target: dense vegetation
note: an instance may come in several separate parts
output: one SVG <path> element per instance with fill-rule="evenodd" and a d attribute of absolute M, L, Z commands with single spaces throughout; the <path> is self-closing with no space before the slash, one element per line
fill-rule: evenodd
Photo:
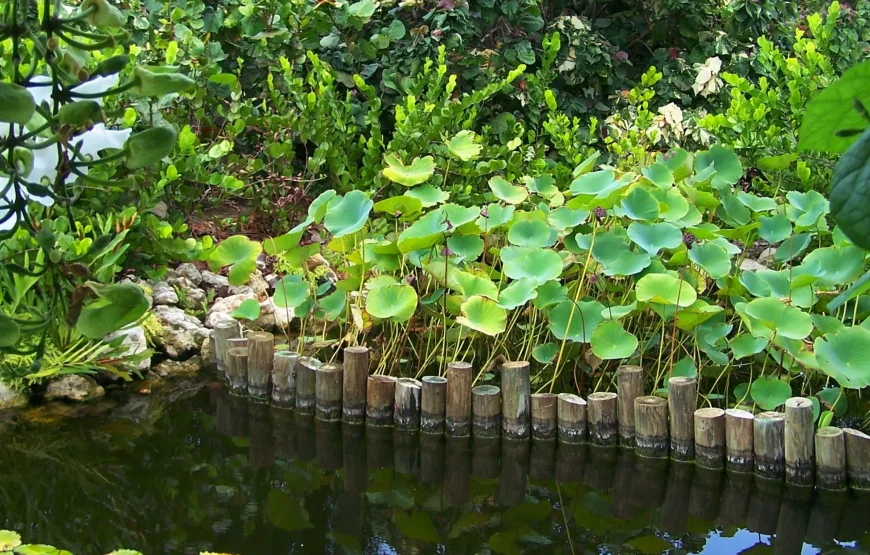
<path fill-rule="evenodd" d="M 107 370 L 126 376 L 130 362 L 105 334 L 148 317 L 148 298 L 127 276 L 159 278 L 178 261 L 195 261 L 225 270 L 234 286 L 249 281 L 263 252 L 279 280 L 262 299 L 294 316 L 287 340 L 330 359 L 347 343 L 367 343 L 377 351 L 377 371 L 418 375 L 440 371 L 449 359 L 473 361 L 483 382 L 492 379 L 500 359 L 534 359 L 534 387 L 551 391 L 607 389 L 622 362 L 642 363 L 654 390 L 673 374 L 700 375 L 704 403 L 775 408 L 794 393 L 813 396 L 822 422 L 846 416 L 870 378 L 863 352 L 870 347 L 865 249 L 870 246 L 861 190 L 867 186 L 864 87 L 870 25 L 868 4 L 806 4 L 776 0 L 691 2 L 386 1 L 249 0 L 140 2 L 14 0 L 3 6 L 0 105 L 0 262 L 0 378 L 21 388 L 61 374 Z M 242 302 L 235 316 L 256 321 L 261 302 Z"/>

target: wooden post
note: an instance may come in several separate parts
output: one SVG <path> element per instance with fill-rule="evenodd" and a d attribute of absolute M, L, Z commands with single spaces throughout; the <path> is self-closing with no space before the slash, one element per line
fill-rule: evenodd
<path fill-rule="evenodd" d="M 230 390 L 233 394 L 240 395 L 247 395 L 247 372 L 248 352 L 247 348 L 239 347 L 235 347 L 228 350 L 227 355 L 227 374 Z"/>
<path fill-rule="evenodd" d="M 815 455 L 817 467 L 817 479 L 819 487 L 823 489 L 837 491 L 845 490 L 847 483 L 847 468 L 844 431 L 839 428 L 828 426 L 817 430 L 815 437 Z"/>
<path fill-rule="evenodd" d="M 297 367 L 296 394 L 296 410 L 299 415 L 309 416 L 315 414 L 316 392 L 316 372 L 322 363 L 316 359 L 309 357 L 300 357 Z"/>
<path fill-rule="evenodd" d="M 673 377 L 669 379 L 668 407 L 669 411 L 670 427 L 671 455 L 674 459 L 683 461 L 690 460 L 694 457 L 694 413 L 696 405 L 697 387 L 697 382 L 695 378 L 679 377 Z"/>
<path fill-rule="evenodd" d="M 534 440 L 539 441 L 550 441 L 556 439 L 558 427 L 557 422 L 557 395 L 549 393 L 537 393 L 531 395 L 532 429 L 532 435 Z"/>
<path fill-rule="evenodd" d="M 849 485 L 853 490 L 862 491 L 870 490 L 870 436 L 860 431 L 847 428 L 842 431 L 844 431 L 848 477 Z"/>
<path fill-rule="evenodd" d="M 475 438 L 499 438 L 501 429 L 501 395 L 500 390 L 497 386 L 487 385 L 483 385 L 472 388 L 473 434 Z"/>
<path fill-rule="evenodd" d="M 326 363 L 317 368 L 315 378 L 316 416 L 321 421 L 332 422 L 341 420 L 343 381 L 343 369 L 341 365 L 330 363 Z"/>
<path fill-rule="evenodd" d="M 756 415 L 754 420 L 753 435 L 753 442 L 755 455 L 754 460 L 755 472 L 759 477 L 767 479 L 781 479 L 785 469 L 784 448 L 784 426 L 785 420 L 784 413 L 769 411 Z"/>
<path fill-rule="evenodd" d="M 753 472 L 753 435 L 754 415 L 748 411 L 740 409 L 726 409 L 725 414 L 726 444 L 726 465 L 728 470 L 736 472 Z"/>
<path fill-rule="evenodd" d="M 367 425 L 380 427 L 393 425 L 394 407 L 394 399 L 396 382 L 395 378 L 388 376 L 377 375 L 367 377 L 367 396 L 366 419 Z"/>
<path fill-rule="evenodd" d="M 531 428 L 529 363 L 525 361 L 504 362 L 501 368 L 502 414 L 502 428 L 504 439 L 526 439 L 530 437 Z"/>
<path fill-rule="evenodd" d="M 726 442 L 725 435 L 725 411 L 720 408 L 699 408 L 694 413 L 694 423 L 695 449 L 697 462 L 701 467 L 717 470 L 724 468 Z"/>
<path fill-rule="evenodd" d="M 411 431 L 417 432 L 420 428 L 421 398 L 422 383 L 414 378 L 400 378 L 396 381 L 395 390 L 394 423 L 396 430 Z"/>
<path fill-rule="evenodd" d="M 274 356 L 272 371 L 272 388 L 271 399 L 274 406 L 282 408 L 291 408 L 295 405 L 296 387 L 296 378 L 297 366 L 299 357 L 297 353 L 285 350 L 276 352 Z"/>
<path fill-rule="evenodd" d="M 446 431 L 448 435 L 454 437 L 464 437 L 469 436 L 471 427 L 471 391 L 473 379 L 471 364 L 465 362 L 455 361 L 448 364 L 447 373 Z"/>
<path fill-rule="evenodd" d="M 235 348 L 248 348 L 248 342 L 247 338 L 241 336 L 234 338 L 227 339 L 228 349 Z"/>
<path fill-rule="evenodd" d="M 425 376 L 422 380 L 421 423 L 421 432 L 427 434 L 443 434 L 445 429 L 446 413 L 446 401 L 447 379 L 440 376 Z"/>
<path fill-rule="evenodd" d="M 219 374 L 226 374 L 228 370 L 228 361 L 229 339 L 237 338 L 241 337 L 241 329 L 239 323 L 234 320 L 221 320 L 215 324 L 213 334 L 215 341 L 215 352 Z"/>
<path fill-rule="evenodd" d="M 267 332 L 250 332 L 247 337 L 248 341 L 248 392 L 253 399 L 264 402 L 268 401 L 270 394 L 271 376 L 274 358 L 274 336 Z"/>
<path fill-rule="evenodd" d="M 637 451 L 638 456 L 648 458 L 667 458 L 669 452 L 667 401 L 663 398 L 655 396 L 642 396 L 635 399 L 634 409 L 635 435 Z"/>
<path fill-rule="evenodd" d="M 349 424 L 361 424 L 365 423 L 367 380 L 369 371 L 370 357 L 368 348 L 361 346 L 352 346 L 344 349 L 343 397 L 342 420 Z"/>
<path fill-rule="evenodd" d="M 589 395 L 587 399 L 588 405 L 588 422 L 590 443 L 600 446 L 606 446 L 615 445 L 617 441 L 617 394 L 610 392 L 597 392 Z"/>
<path fill-rule="evenodd" d="M 619 438 L 619 444 L 628 447 L 635 447 L 635 399 L 644 395 L 643 378 L 643 369 L 639 366 L 624 365 L 619 367 L 617 371 L 617 385 L 618 403 L 617 414 Z"/>
<path fill-rule="evenodd" d="M 787 400 L 785 404 L 785 443 L 786 481 L 791 484 L 799 486 L 808 486 L 813 484 L 814 421 L 811 401 L 805 398 L 794 397 Z"/>
<path fill-rule="evenodd" d="M 567 444 L 580 444 L 586 441 L 587 435 L 586 431 L 587 409 L 587 402 L 577 395 L 566 393 L 558 394 L 557 411 L 558 434 L 560 443 Z"/>

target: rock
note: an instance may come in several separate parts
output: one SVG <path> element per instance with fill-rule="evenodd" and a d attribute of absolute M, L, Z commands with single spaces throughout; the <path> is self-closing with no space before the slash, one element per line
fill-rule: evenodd
<path fill-rule="evenodd" d="M 88 376 L 80 375 L 68 375 L 52 381 L 48 385 L 45 395 L 46 400 L 63 400 L 79 402 L 87 401 L 101 397 L 105 394 L 104 388 L 97 384 L 95 380 Z"/>
<path fill-rule="evenodd" d="M 173 285 L 178 288 L 180 293 L 179 297 L 181 305 L 186 308 L 197 310 L 204 308 L 206 301 L 206 293 L 196 285 L 190 279 L 180 276 L 173 280 Z"/>
<path fill-rule="evenodd" d="M 230 314 L 238 308 L 244 300 L 256 298 L 253 292 L 249 292 L 241 294 L 224 297 L 216 300 L 210 307 L 205 323 L 207 327 L 212 328 L 217 322 L 225 320 L 234 320 Z"/>
<path fill-rule="evenodd" d="M 201 273 L 201 281 L 199 285 L 203 290 L 215 290 L 215 297 L 224 297 L 228 294 L 229 284 L 228 278 L 206 270 Z"/>
<path fill-rule="evenodd" d="M 23 392 L 17 390 L 5 383 L 0 382 L 0 410 L 4 410 L 22 407 L 28 405 L 28 396 Z"/>
<path fill-rule="evenodd" d="M 767 267 L 754 260 L 746 258 L 742 261 L 740 265 L 740 271 L 752 271 L 763 270 L 767 269 Z"/>
<path fill-rule="evenodd" d="M 205 338 L 200 348 L 200 355 L 203 361 L 210 361 L 211 355 L 211 343 L 210 338 L 213 332 L 209 332 L 209 337 Z"/>
<path fill-rule="evenodd" d="M 174 288 L 169 283 L 160 281 L 162 282 L 157 282 L 152 285 L 152 293 L 153 303 L 156 305 L 174 305 L 178 304 L 179 300 L 178 296 Z"/>
<path fill-rule="evenodd" d="M 170 359 L 181 359 L 194 352 L 199 348 L 203 340 L 208 337 L 209 333 L 203 326 L 199 319 L 185 312 L 179 308 L 160 305 L 154 309 L 155 316 L 159 319 L 162 329 L 160 337 L 155 338 Z"/>
<path fill-rule="evenodd" d="M 230 286 L 227 291 L 227 296 L 249 295 L 252 296 L 254 295 L 254 290 L 251 286 L 247 285 L 242 285 L 238 286 Z"/>
<path fill-rule="evenodd" d="M 776 248 L 770 247 L 760 253 L 757 259 L 757 262 L 764 266 L 769 268 L 773 266 L 776 262 L 775 258 Z"/>
<path fill-rule="evenodd" d="M 256 262 L 257 268 L 260 272 L 261 271 L 265 270 L 266 266 L 266 254 L 262 252 L 257 256 Z"/>
<path fill-rule="evenodd" d="M 127 329 L 114 332 L 108 335 L 104 339 L 105 342 L 111 341 L 119 337 L 124 337 L 121 346 L 126 347 L 123 352 L 128 355 L 133 355 L 141 353 L 148 349 L 147 341 L 143 327 L 141 325 Z M 139 362 L 135 367 L 140 371 L 144 372 L 150 369 L 151 365 L 150 357 Z"/>
<path fill-rule="evenodd" d="M 202 358 L 198 355 L 184 361 L 167 360 L 157 365 L 153 371 L 159 376 L 163 378 L 169 378 L 179 376 L 195 374 L 202 368 Z"/>
<path fill-rule="evenodd" d="M 260 303 L 261 312 L 260 317 L 252 322 L 252 326 L 261 329 L 268 331 L 282 331 L 287 329 L 292 321 L 295 317 L 295 313 L 293 308 L 274 307 L 276 306 L 268 299 Z"/>
<path fill-rule="evenodd" d="M 270 291 L 274 291 L 281 279 L 277 274 L 270 274 L 264 277 Z"/>
<path fill-rule="evenodd" d="M 175 270 L 175 272 L 178 277 L 187 279 L 195 286 L 199 286 L 203 280 L 203 274 L 198 270 L 194 264 L 190 263 L 182 263 Z"/>

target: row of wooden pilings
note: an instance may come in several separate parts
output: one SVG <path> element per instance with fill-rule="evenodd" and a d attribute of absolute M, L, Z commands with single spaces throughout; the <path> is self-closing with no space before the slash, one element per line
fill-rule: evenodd
<path fill-rule="evenodd" d="M 427 376 L 420 380 L 369 374 L 369 350 L 364 347 L 345 347 L 343 364 L 326 363 L 288 351 L 275 351 L 274 336 L 265 332 L 250 332 L 243 338 L 237 322 L 219 322 L 212 336 L 212 358 L 234 394 L 243 395 L 325 421 L 379 427 L 393 426 L 397 430 L 446 435 L 451 437 L 502 438 L 511 440 L 558 441 L 563 444 L 620 445 L 634 449 L 640 457 L 694 461 L 703 468 L 750 472 L 766 479 L 783 479 L 794 486 L 816 486 L 828 490 L 870 490 L 870 437 L 860 431 L 833 427 L 815 428 L 811 400 L 800 397 L 788 399 L 784 412 L 765 411 L 757 415 L 743 409 L 696 408 L 698 395 L 696 378 L 674 377 L 669 380 L 667 398 L 644 394 L 643 371 L 639 366 L 621 366 L 617 372 L 617 392 L 595 392 L 585 399 L 573 394 L 530 393 L 530 363 L 522 361 L 506 362 L 500 367 L 501 387 L 490 385 L 475 386 L 472 366 L 465 362 L 449 362 L 445 376 Z"/>

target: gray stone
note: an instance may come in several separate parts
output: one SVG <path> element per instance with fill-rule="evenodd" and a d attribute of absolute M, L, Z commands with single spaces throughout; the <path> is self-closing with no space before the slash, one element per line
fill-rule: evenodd
<path fill-rule="evenodd" d="M 152 293 L 153 303 L 156 305 L 174 305 L 178 304 L 179 300 L 178 296 L 173 286 L 166 282 L 156 282 L 152 284 Z"/>
<path fill-rule="evenodd" d="M 0 410 L 4 410 L 22 407 L 28 405 L 28 396 L 23 392 L 17 390 L 5 383 L 0 382 Z"/>
<path fill-rule="evenodd" d="M 281 280 L 281 277 L 276 274 L 270 274 L 264 277 L 270 291 L 274 291 L 278 284 Z"/>
<path fill-rule="evenodd" d="M 190 263 L 182 263 L 174 270 L 177 276 L 188 280 L 194 284 L 192 285 L 198 286 L 203 282 L 203 274 L 198 270 L 194 264 Z"/>
<path fill-rule="evenodd" d="M 285 331 L 289 326 L 295 315 L 294 309 L 289 307 L 275 307 L 269 298 L 260 303 L 261 312 L 259 317 L 252 324 L 254 327 L 268 331 Z"/>
<path fill-rule="evenodd" d="M 117 331 L 105 336 L 104 341 L 108 342 L 120 337 L 124 337 L 121 346 L 125 347 L 124 353 L 128 355 L 135 355 L 146 351 L 148 347 L 144 329 L 140 326 L 136 326 L 131 328 Z M 152 366 L 150 357 L 139 362 L 136 366 L 139 371 L 147 371 Z"/>
<path fill-rule="evenodd" d="M 243 301 L 249 299 L 256 299 L 255 295 L 251 291 L 241 294 L 229 296 L 217 299 L 211 306 L 205 321 L 206 327 L 213 328 L 217 322 L 234 319 L 231 315 L 232 312 L 239 308 Z"/>
<path fill-rule="evenodd" d="M 63 400 L 79 402 L 89 401 L 101 397 L 105 394 L 104 388 L 96 383 L 96 381 L 88 376 L 80 375 L 68 375 L 52 381 L 48 384 L 45 396 L 46 400 Z"/>
<path fill-rule="evenodd" d="M 173 285 L 177 288 L 180 293 L 179 297 L 181 305 L 186 308 L 197 310 L 204 308 L 206 303 L 206 293 L 196 285 L 190 279 L 180 276 L 173 280 Z"/>
<path fill-rule="evenodd" d="M 163 378 L 169 378 L 178 376 L 191 375 L 196 373 L 202 369 L 202 358 L 198 355 L 184 361 L 166 360 L 157 365 L 153 370 L 157 375 Z"/>
<path fill-rule="evenodd" d="M 228 278 L 225 277 L 206 270 L 201 273 L 202 278 L 199 286 L 206 291 L 211 290 L 215 290 L 215 296 L 220 297 L 226 296 L 229 286 Z"/>
<path fill-rule="evenodd" d="M 159 319 L 162 329 L 160 337 L 155 339 L 170 359 L 182 359 L 199 349 L 202 341 L 208 337 L 209 332 L 196 317 L 186 313 L 181 308 L 165 306 L 157 306 L 154 310 L 155 316 Z"/>
<path fill-rule="evenodd" d="M 758 257 L 757 262 L 768 268 L 772 267 L 776 262 L 775 258 L 776 248 L 774 247 L 769 247 L 760 253 Z"/>
<path fill-rule="evenodd" d="M 241 285 L 239 286 L 230 286 L 227 291 L 227 297 L 242 295 L 254 295 L 254 289 L 249 285 Z"/>
<path fill-rule="evenodd" d="M 767 267 L 754 260 L 746 258 L 742 261 L 740 265 L 740 271 L 752 271 L 763 270 L 767 269 Z"/>

